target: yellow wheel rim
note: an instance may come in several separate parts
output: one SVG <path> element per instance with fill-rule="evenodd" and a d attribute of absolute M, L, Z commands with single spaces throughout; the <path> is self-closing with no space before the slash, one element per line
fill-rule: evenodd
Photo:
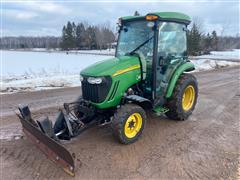
<path fill-rule="evenodd" d="M 189 87 L 188 85 L 184 91 L 182 99 L 182 106 L 183 110 L 187 111 L 191 109 L 193 105 L 195 98 L 195 90 L 193 86 L 191 85 L 189 85 Z"/>
<path fill-rule="evenodd" d="M 135 113 L 131 115 L 130 115 L 125 124 L 124 128 L 124 132 L 126 136 L 126 137 L 131 138 L 135 137 L 141 129 L 142 125 L 142 117 L 139 113 Z"/>

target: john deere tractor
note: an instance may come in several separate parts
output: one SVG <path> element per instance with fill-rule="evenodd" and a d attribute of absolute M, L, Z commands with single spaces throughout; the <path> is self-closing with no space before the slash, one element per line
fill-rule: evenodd
<path fill-rule="evenodd" d="M 194 65 L 187 59 L 187 41 L 186 36 L 187 26 L 190 22 L 190 17 L 182 13 L 172 12 L 158 12 L 154 13 L 150 13 L 144 16 L 128 16 L 120 18 L 118 24 L 118 28 L 119 34 L 115 57 L 95 64 L 81 71 L 80 76 L 82 95 L 75 102 L 69 103 L 65 103 L 63 110 L 60 110 L 54 124 L 47 118 L 40 120 L 33 120 L 28 106 L 23 106 L 19 107 L 20 112 L 19 116 L 25 133 L 48 157 L 62 166 L 65 171 L 74 176 L 74 163 L 72 155 L 60 144 L 62 140 L 68 140 L 77 136 L 86 129 L 94 124 L 103 125 L 108 124 L 119 141 L 124 144 L 130 144 L 139 139 L 146 125 L 146 111 L 152 111 L 158 114 L 165 114 L 168 118 L 176 120 L 186 120 L 192 113 L 196 105 L 198 94 L 198 87 L 196 79 L 190 72 L 194 70 Z"/>

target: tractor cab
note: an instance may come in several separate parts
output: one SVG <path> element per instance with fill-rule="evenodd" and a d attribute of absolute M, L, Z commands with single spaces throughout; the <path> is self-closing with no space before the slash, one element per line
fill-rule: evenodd
<path fill-rule="evenodd" d="M 143 81 L 142 85 L 145 97 L 149 99 L 155 100 L 155 104 L 164 104 L 164 96 L 167 90 L 168 84 L 174 72 L 179 66 L 187 61 L 186 50 L 187 52 L 187 47 L 186 32 L 187 26 L 190 22 L 190 18 L 188 16 L 181 13 L 173 13 L 163 12 L 161 13 L 152 13 L 145 16 L 139 16 L 123 17 L 119 19 L 119 34 L 118 43 L 116 51 L 116 57 L 133 55 L 138 56 L 142 67 L 142 75 Z"/>

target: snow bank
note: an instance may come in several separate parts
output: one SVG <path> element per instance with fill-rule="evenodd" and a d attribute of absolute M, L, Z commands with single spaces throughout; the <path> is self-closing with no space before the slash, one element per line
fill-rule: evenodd
<path fill-rule="evenodd" d="M 236 60 L 237 58 L 240 62 L 240 49 L 235 49 L 231 51 L 212 51 L 211 50 L 210 55 L 206 55 L 198 56 L 200 58 L 207 58 L 205 59 L 209 58 L 220 59 L 224 59 L 229 60 L 234 59 Z"/>
<path fill-rule="evenodd" d="M 195 66 L 196 70 L 194 71 L 198 72 L 201 71 L 205 71 L 209 70 L 218 69 L 224 67 L 229 67 L 236 66 L 240 65 L 240 63 L 238 62 L 224 61 L 214 60 L 204 59 L 200 59 L 198 60 L 194 60 L 192 61 Z"/>
<path fill-rule="evenodd" d="M 49 89 L 65 87 L 69 87 L 80 86 L 79 75 L 80 74 L 75 74 L 77 75 L 57 75 L 40 77 L 36 77 L 34 78 L 30 77 L 22 78 L 23 77 L 16 78 L 9 80 L 3 80 L 0 84 L 1 85 L 0 92 L 4 93 L 8 92 L 9 93 L 23 91 L 31 91 L 38 90 Z"/>
<path fill-rule="evenodd" d="M 32 52 L 6 51 L 2 51 L 2 67 L 0 83 L 0 94 L 8 93 L 12 93 L 22 91 L 31 91 L 64 87 L 69 87 L 80 86 L 79 76 L 79 72 L 84 68 L 92 64 L 100 61 L 106 59 L 111 58 L 111 56 L 98 55 L 88 54 L 74 54 L 54 53 Z M 196 67 L 196 71 L 202 71 L 214 69 L 229 66 L 233 66 L 240 65 L 238 62 L 223 61 L 204 59 L 198 59 L 192 61 Z"/>
<path fill-rule="evenodd" d="M 231 51 L 212 51 L 210 54 L 214 56 L 228 57 L 231 58 L 238 58 L 239 60 L 240 56 L 240 49 L 235 49 Z"/>

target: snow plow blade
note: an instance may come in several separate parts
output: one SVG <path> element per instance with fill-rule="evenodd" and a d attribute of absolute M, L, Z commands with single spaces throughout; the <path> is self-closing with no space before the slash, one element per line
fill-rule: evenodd
<path fill-rule="evenodd" d="M 27 105 L 22 107 L 19 107 L 20 115 L 18 113 L 17 115 L 19 118 L 23 128 L 23 131 L 28 138 L 51 160 L 62 167 L 65 172 L 70 175 L 73 176 L 75 175 L 74 168 L 75 168 L 74 164 L 74 160 L 73 157 L 68 150 L 61 145 L 56 139 L 49 137 L 49 135 L 42 132 L 40 127 L 39 126 L 31 117 L 31 113 Z"/>

